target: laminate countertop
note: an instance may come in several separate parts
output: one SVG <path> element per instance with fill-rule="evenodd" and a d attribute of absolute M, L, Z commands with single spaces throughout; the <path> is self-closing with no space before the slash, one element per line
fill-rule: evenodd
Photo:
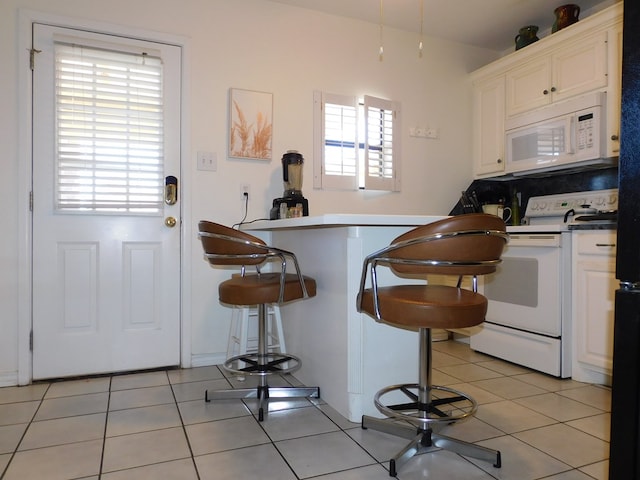
<path fill-rule="evenodd" d="M 448 216 L 425 215 L 353 214 L 324 214 L 320 215 L 274 220 L 262 220 L 241 224 L 240 230 L 253 230 L 268 231 L 290 229 L 325 228 L 356 226 L 416 226 L 430 223 L 447 217 Z"/>

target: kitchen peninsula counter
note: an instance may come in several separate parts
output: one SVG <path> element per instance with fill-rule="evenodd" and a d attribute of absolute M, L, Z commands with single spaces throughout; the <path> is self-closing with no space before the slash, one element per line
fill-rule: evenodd
<path fill-rule="evenodd" d="M 268 233 L 272 245 L 294 252 L 298 258 L 302 272 L 316 279 L 318 292 L 314 298 L 290 303 L 281 307 L 287 351 L 301 358 L 303 367 L 294 375 L 307 386 L 320 386 L 320 397 L 350 421 L 359 422 L 363 414 L 381 416 L 373 404 L 373 397 L 376 391 L 385 386 L 400 383 L 416 383 L 418 376 L 418 334 L 414 331 L 401 329 L 380 323 L 356 310 L 356 300 L 364 256 L 388 245 L 394 238 L 417 226 L 440 220 L 446 216 L 398 215 L 327 214 L 314 216 L 277 220 L 265 220 L 242 225 L 241 230 Z M 378 280 L 382 283 L 388 282 L 393 275 L 381 267 Z"/>

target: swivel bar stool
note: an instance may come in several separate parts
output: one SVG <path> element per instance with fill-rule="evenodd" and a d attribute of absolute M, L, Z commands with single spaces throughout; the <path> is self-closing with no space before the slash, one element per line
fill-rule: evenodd
<path fill-rule="evenodd" d="M 207 261 L 214 266 L 240 266 L 240 273 L 219 284 L 218 290 L 221 303 L 236 306 L 258 306 L 258 339 L 257 352 L 244 353 L 227 359 L 223 366 L 226 371 L 238 375 L 259 376 L 259 385 L 255 388 L 246 388 L 206 391 L 204 400 L 258 398 L 258 421 L 264 421 L 264 408 L 268 398 L 297 397 L 319 397 L 319 387 L 269 387 L 267 379 L 268 375 L 292 373 L 300 368 L 301 363 L 298 357 L 286 353 L 270 352 L 268 348 L 267 315 L 267 306 L 273 304 L 278 305 L 295 300 L 313 297 L 316 293 L 316 284 L 314 279 L 302 275 L 296 258 L 293 253 L 266 245 L 262 240 L 249 234 L 222 225 L 207 221 L 199 221 L 199 234 Z M 262 272 L 261 267 L 270 262 L 279 263 L 279 272 Z M 255 273 L 247 274 L 247 267 L 255 268 Z M 288 273 L 287 268 L 292 266 L 295 273 Z"/>
<path fill-rule="evenodd" d="M 497 216 L 485 214 L 468 214 L 448 218 L 416 228 L 398 237 L 387 247 L 365 257 L 356 308 L 379 321 L 398 328 L 419 329 L 419 383 L 394 385 L 379 390 L 374 396 L 374 403 L 377 409 L 388 418 L 362 416 L 362 429 L 370 428 L 411 440 L 409 444 L 390 461 L 390 476 L 396 476 L 398 469 L 414 455 L 442 449 L 492 462 L 495 467 L 501 467 L 501 452 L 438 434 L 433 429 L 468 418 L 477 411 L 477 402 L 468 395 L 450 388 L 432 385 L 431 344 L 431 328 L 449 329 L 475 326 L 483 322 L 487 309 L 487 299 L 477 292 L 477 276 L 495 272 L 508 237 L 504 222 Z M 454 275 L 458 278 L 457 286 L 409 283 L 393 280 L 393 285 L 380 285 L 378 267 L 390 268 L 398 277 L 425 278 L 427 274 Z M 464 275 L 472 276 L 472 290 L 461 288 Z M 366 280 L 370 277 L 369 288 Z"/>

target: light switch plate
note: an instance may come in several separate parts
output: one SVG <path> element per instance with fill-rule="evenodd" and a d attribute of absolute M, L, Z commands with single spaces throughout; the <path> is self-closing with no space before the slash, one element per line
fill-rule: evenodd
<path fill-rule="evenodd" d="M 217 154 L 214 152 L 197 151 L 197 169 L 204 171 L 217 171 Z"/>

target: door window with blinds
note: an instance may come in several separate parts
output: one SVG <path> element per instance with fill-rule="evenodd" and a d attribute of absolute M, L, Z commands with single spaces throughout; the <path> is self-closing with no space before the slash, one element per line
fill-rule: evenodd
<path fill-rule="evenodd" d="M 315 92 L 314 99 L 314 187 L 325 189 L 357 189 L 399 191 L 400 151 L 399 131 L 400 127 L 399 106 L 397 102 L 366 96 L 363 102 L 358 102 L 355 97 Z"/>
<path fill-rule="evenodd" d="M 73 213 L 151 215 L 162 215 L 163 187 L 163 65 L 158 53 L 150 51 L 125 51 L 110 49 L 108 45 L 86 45 L 67 38 L 56 38 L 55 45 L 56 185 L 55 198 L 56 212 Z"/>

